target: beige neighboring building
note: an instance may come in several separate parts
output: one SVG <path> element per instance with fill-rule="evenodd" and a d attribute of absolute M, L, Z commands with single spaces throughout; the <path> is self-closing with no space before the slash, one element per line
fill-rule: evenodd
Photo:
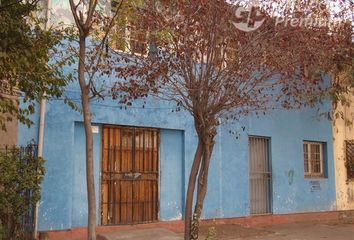
<path fill-rule="evenodd" d="M 17 144 L 18 124 L 18 123 L 17 119 L 13 117 L 12 121 L 5 122 L 6 131 L 2 130 L 1 125 L 0 128 L 0 150 L 6 146 L 13 146 Z M 8 89 L 9 89 L 6 81 L 1 81 L 0 84 L 0 97 L 3 99 L 11 99 L 15 101 L 17 98 L 17 96 L 12 95 Z M 7 115 L 2 113 L 0 113 L 0 119 L 1 117 L 4 121 L 5 120 Z"/>
<path fill-rule="evenodd" d="M 17 120 L 13 120 L 15 121 L 8 122 L 6 123 L 6 127 L 7 131 L 5 131 L 0 128 L 0 149 L 5 147 L 6 146 L 13 146 L 17 144 L 17 140 L 18 126 Z"/>
<path fill-rule="evenodd" d="M 354 97 L 353 95 L 348 98 L 351 100 L 351 105 L 347 106 L 339 105 L 337 109 L 337 113 L 342 114 L 343 120 L 342 117 L 335 119 L 333 126 L 334 144 L 334 151 L 336 183 L 337 210 L 354 210 L 354 172 L 350 173 L 347 169 L 346 164 L 348 158 L 354 165 Z"/>

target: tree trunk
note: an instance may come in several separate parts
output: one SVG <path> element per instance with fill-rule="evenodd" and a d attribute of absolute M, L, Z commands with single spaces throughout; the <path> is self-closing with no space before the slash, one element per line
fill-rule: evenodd
<path fill-rule="evenodd" d="M 95 194 L 94 177 L 93 154 L 93 136 L 92 132 L 90 104 L 89 93 L 89 86 L 86 84 L 84 75 L 85 71 L 86 42 L 86 36 L 80 36 L 79 47 L 79 57 L 78 76 L 81 92 L 82 109 L 83 113 L 85 134 L 86 142 L 86 175 L 87 185 L 88 207 L 88 240 L 96 240 L 96 207 Z"/>
<path fill-rule="evenodd" d="M 190 174 L 189 178 L 187 194 L 186 198 L 185 211 L 185 224 L 184 239 L 186 240 L 190 240 L 191 229 L 192 213 L 193 198 L 195 187 L 197 177 L 200 166 L 201 160 L 203 153 L 203 149 L 202 144 L 199 140 L 198 145 L 195 154 Z"/>
<path fill-rule="evenodd" d="M 194 210 L 192 226 L 191 233 L 191 240 L 196 240 L 198 239 L 199 231 L 199 222 L 201 215 L 203 207 L 203 203 L 206 195 L 207 190 L 207 186 L 208 174 L 211 156 L 213 149 L 214 144 L 213 142 L 213 138 L 209 136 L 207 136 L 203 139 L 204 147 L 205 151 L 203 153 L 201 167 L 198 175 L 198 179 L 197 198 Z"/>

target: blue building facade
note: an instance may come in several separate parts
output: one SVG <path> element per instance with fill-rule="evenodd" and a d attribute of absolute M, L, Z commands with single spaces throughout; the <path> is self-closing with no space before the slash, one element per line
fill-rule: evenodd
<path fill-rule="evenodd" d="M 331 121 L 316 118 L 316 109 L 303 109 L 301 110 L 276 110 L 264 116 L 249 116 L 236 123 L 219 126 L 210 169 L 208 191 L 203 212 L 203 218 L 229 218 L 247 216 L 257 213 L 251 196 L 261 192 L 268 194 L 267 199 L 260 198 L 260 206 L 267 205 L 267 214 L 280 214 L 336 210 L 336 196 L 335 187 Z M 116 101 L 107 99 L 91 103 L 93 116 L 92 121 L 95 127 L 94 136 L 95 190 L 96 188 L 97 223 L 102 225 L 102 193 L 101 174 L 103 129 L 105 125 L 140 127 L 158 129 L 159 133 L 158 202 L 157 221 L 179 220 L 183 218 L 184 204 L 189 175 L 197 140 L 192 118 L 187 111 L 174 112 L 175 104 L 156 99 L 149 99 L 144 107 L 138 101 L 130 107 L 120 108 Z M 42 196 L 39 209 L 39 230 L 59 230 L 85 226 L 87 222 L 87 207 L 85 161 L 85 140 L 82 116 L 59 100 L 47 101 L 45 120 L 43 155 L 46 160 L 47 171 L 42 187 Z M 267 173 L 269 183 L 266 188 L 251 184 L 250 166 L 251 156 L 250 141 L 251 137 L 260 137 L 267 140 Z M 321 143 L 321 156 L 322 162 L 319 166 L 323 172 L 323 176 L 308 176 L 305 146 L 306 142 Z M 32 139 L 37 139 L 39 115 L 33 115 L 34 124 L 31 128 L 19 126 L 19 144 L 25 144 Z M 72 99 L 80 99 L 80 93 L 77 87 L 70 86 L 66 94 Z M 232 135 L 230 131 L 238 133 Z"/>

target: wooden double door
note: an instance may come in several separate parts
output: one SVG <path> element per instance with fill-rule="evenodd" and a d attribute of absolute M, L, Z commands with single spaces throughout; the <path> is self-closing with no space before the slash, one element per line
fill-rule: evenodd
<path fill-rule="evenodd" d="M 159 131 L 155 129 L 113 126 L 108 125 L 103 127 L 102 142 L 101 181 L 101 194 L 100 198 L 101 216 L 101 225 L 115 225 L 151 222 L 158 220 L 159 204 L 158 190 L 159 182 Z"/>

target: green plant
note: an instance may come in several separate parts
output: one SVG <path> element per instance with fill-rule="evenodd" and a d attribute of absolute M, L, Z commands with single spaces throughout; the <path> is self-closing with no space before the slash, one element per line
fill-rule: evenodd
<path fill-rule="evenodd" d="M 46 24 L 46 20 L 43 16 L 42 2 L 37 0 L 29 1 L 7 0 L 0 0 L 0 110 L 0 128 L 5 130 L 7 121 L 17 120 L 29 126 L 33 123 L 30 117 L 35 111 L 37 103 L 43 98 L 49 98 L 53 97 L 58 98 L 62 96 L 65 87 L 71 79 L 71 75 L 66 75 L 63 67 L 71 63 L 72 59 L 66 52 L 59 50 L 64 47 L 66 38 L 72 36 L 70 30 L 52 27 L 42 28 Z"/>
<path fill-rule="evenodd" d="M 210 227 L 209 229 L 208 227 L 208 231 L 207 235 L 206 240 L 215 240 L 217 235 L 217 232 L 215 227 Z"/>
<path fill-rule="evenodd" d="M 3 233 L 3 228 L 1 222 L 0 223 L 0 239 L 3 239 L 5 237 Z"/>
<path fill-rule="evenodd" d="M 0 152 L 0 222 L 2 239 L 10 240 L 15 239 L 24 239 L 25 232 L 23 220 L 40 198 L 40 183 L 42 182 L 45 171 L 44 166 L 44 161 L 41 157 L 36 157 L 34 153 L 34 148 L 32 144 L 31 147 L 23 148 L 16 147 Z"/>

